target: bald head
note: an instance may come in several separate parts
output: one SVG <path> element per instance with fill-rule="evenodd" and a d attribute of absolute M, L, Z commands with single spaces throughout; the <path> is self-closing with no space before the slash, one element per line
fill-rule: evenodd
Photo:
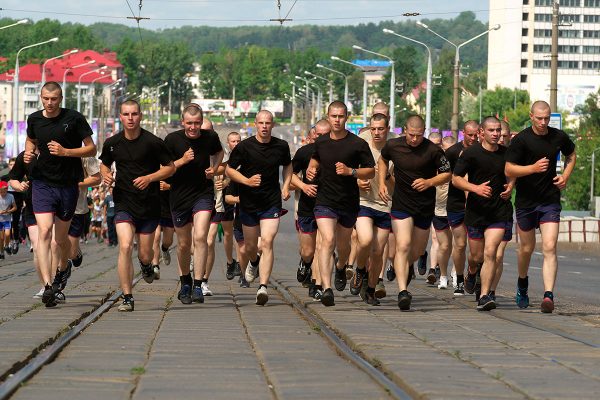
<path fill-rule="evenodd" d="M 270 111 L 266 110 L 260 110 L 256 116 L 255 122 L 256 121 L 258 121 L 260 119 L 266 118 L 272 122 L 273 122 L 274 118 L 273 114 Z"/>
<path fill-rule="evenodd" d="M 425 123 L 422 117 L 418 115 L 411 115 L 407 118 L 406 123 L 406 127 L 408 128 L 412 128 L 418 130 L 424 130 L 425 126 Z"/>
<path fill-rule="evenodd" d="M 547 111 L 551 111 L 551 107 L 550 106 L 547 102 L 543 101 L 539 100 L 541 101 L 536 101 L 532 104 L 531 109 L 531 113 L 535 113 L 536 111 L 540 111 L 542 112 Z"/>
<path fill-rule="evenodd" d="M 382 102 L 378 102 L 373 106 L 373 110 L 372 113 L 375 114 L 382 114 L 388 117 L 389 117 L 390 113 L 389 107 L 386 103 Z"/>
<path fill-rule="evenodd" d="M 328 134 L 331 132 L 331 127 L 330 123 L 326 120 L 324 119 L 320 119 L 316 124 L 314 128 L 316 137 Z"/>

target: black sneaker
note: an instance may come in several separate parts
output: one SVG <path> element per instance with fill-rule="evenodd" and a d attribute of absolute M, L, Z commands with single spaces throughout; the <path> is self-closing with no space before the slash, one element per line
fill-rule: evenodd
<path fill-rule="evenodd" d="M 315 284 L 311 282 L 311 283 L 308 287 L 308 295 L 310 298 L 314 298 L 315 293 L 317 289 Z"/>
<path fill-rule="evenodd" d="M 241 276 L 241 267 L 238 261 L 234 259 L 233 260 L 234 265 L 235 263 L 234 272 L 234 276 Z"/>
<path fill-rule="evenodd" d="M 5 249 L 4 249 L 7 254 L 12 255 L 12 250 L 11 246 L 5 246 Z"/>
<path fill-rule="evenodd" d="M 523 309 L 528 307 L 529 305 L 528 288 L 520 288 L 517 286 L 516 298 L 515 299 L 517 304 L 519 308 Z"/>
<path fill-rule="evenodd" d="M 410 310 L 411 301 L 412 299 L 412 295 L 406 290 L 402 290 L 398 295 L 398 306 L 400 310 L 405 311 Z"/>
<path fill-rule="evenodd" d="M 154 281 L 154 276 L 155 278 L 153 266 L 149 264 L 144 266 L 140 263 L 141 270 L 144 281 L 150 284 Z"/>
<path fill-rule="evenodd" d="M 409 266 L 409 268 L 407 282 L 407 286 L 409 285 L 412 280 L 416 278 L 415 269 L 414 263 Z"/>
<path fill-rule="evenodd" d="M 178 299 L 184 304 L 190 304 L 192 303 L 191 292 L 191 286 L 187 284 L 183 284 L 180 289 L 178 293 Z"/>
<path fill-rule="evenodd" d="M 436 266 L 434 270 L 434 274 L 436 279 L 436 281 L 440 281 L 439 280 L 441 276 L 441 270 L 439 266 L 440 265 Z"/>
<path fill-rule="evenodd" d="M 308 278 L 309 280 L 312 273 L 312 271 L 311 267 L 306 265 L 304 261 L 301 258 L 300 260 L 297 271 L 297 281 L 301 283 L 305 283 Z"/>
<path fill-rule="evenodd" d="M 55 297 L 55 302 L 57 303 L 61 303 L 61 304 L 66 302 L 66 297 L 63 292 L 59 291 L 54 293 Z"/>
<path fill-rule="evenodd" d="M 344 267 L 340 269 L 338 269 L 334 267 L 335 269 L 334 285 L 337 291 L 342 291 L 345 289 L 347 282 L 346 271 L 345 273 L 346 268 Z"/>
<path fill-rule="evenodd" d="M 0 253 L 0 259 L 5 259 L 5 257 L 4 253 Z"/>
<path fill-rule="evenodd" d="M 393 264 L 389 264 L 386 269 L 386 277 L 389 282 L 393 281 L 396 279 L 396 275 L 395 270 L 393 266 Z"/>
<path fill-rule="evenodd" d="M 249 288 L 250 286 L 249 282 L 246 279 L 244 275 L 241 275 L 240 280 L 240 287 L 243 288 Z"/>
<path fill-rule="evenodd" d="M 68 282 L 69 277 L 71 276 L 72 268 L 72 264 L 71 260 L 67 260 L 67 264 L 65 270 L 62 271 L 58 270 L 56 274 L 52 285 L 55 292 L 62 291 L 64 290 Z"/>
<path fill-rule="evenodd" d="M 437 280 L 434 268 L 430 268 L 427 275 L 426 279 L 428 284 L 430 285 L 434 285 Z"/>
<path fill-rule="evenodd" d="M 12 246 L 12 252 L 15 256 L 18 253 L 19 249 L 19 242 L 18 240 L 14 240 Z"/>
<path fill-rule="evenodd" d="M 380 305 L 380 301 L 375 297 L 374 293 L 372 293 L 367 290 L 365 293 L 365 295 L 364 302 L 372 306 L 378 306 Z"/>
<path fill-rule="evenodd" d="M 367 273 L 366 268 L 360 269 L 356 268 L 354 275 L 351 280 L 350 287 L 350 293 L 353 295 L 358 295 L 360 292 L 363 285 L 363 280 L 367 277 Z"/>
<path fill-rule="evenodd" d="M 464 284 L 465 283 L 462 282 L 458 283 L 454 291 L 453 295 L 456 296 L 464 296 L 465 292 L 464 288 Z"/>
<path fill-rule="evenodd" d="M 324 290 L 322 295 L 321 298 L 321 303 L 325 306 L 329 307 L 335 305 L 334 298 L 334 294 L 331 288 L 329 288 Z M 343 273 L 343 268 L 342 271 Z"/>
<path fill-rule="evenodd" d="M 481 296 L 481 280 L 480 275 L 481 274 L 477 273 L 475 287 L 475 298 L 477 302 L 478 302 Z"/>
<path fill-rule="evenodd" d="M 424 254 L 419 257 L 418 262 L 418 271 L 420 276 L 425 275 L 425 274 L 427 271 L 427 262 L 428 252 L 426 251 L 425 250 Z"/>
<path fill-rule="evenodd" d="M 57 305 L 55 298 L 55 293 L 51 285 L 46 285 L 45 288 L 44 292 L 42 296 L 42 301 L 45 305 L 47 308 L 53 307 Z"/>
<path fill-rule="evenodd" d="M 361 288 L 359 294 L 360 298 L 364 301 L 366 298 L 366 292 L 368 288 L 368 273 L 363 277 Z"/>
<path fill-rule="evenodd" d="M 118 307 L 118 311 L 123 312 L 133 312 L 134 310 L 134 301 L 133 297 L 127 297 L 129 298 L 124 298 L 123 302 Z"/>
<path fill-rule="evenodd" d="M 82 263 L 83 257 L 81 250 L 79 249 L 77 254 L 75 258 L 73 260 L 72 258 L 73 267 L 74 265 L 77 269 Z"/>
<path fill-rule="evenodd" d="M 228 280 L 232 280 L 235 276 L 235 263 L 233 260 L 232 263 L 227 263 L 226 270 L 226 279 Z"/>
<path fill-rule="evenodd" d="M 496 304 L 494 300 L 488 295 L 485 295 L 481 296 L 478 302 L 477 309 L 479 311 L 489 311 L 496 308 Z"/>
<path fill-rule="evenodd" d="M 323 293 L 322 289 L 318 288 L 316 288 L 313 298 L 314 301 L 321 301 L 323 294 Z"/>
<path fill-rule="evenodd" d="M 204 303 L 204 296 L 202 292 L 202 288 L 200 285 L 196 285 L 192 287 L 191 302 Z"/>
<path fill-rule="evenodd" d="M 473 294 L 475 291 L 475 287 L 477 279 L 477 274 L 472 274 L 468 271 L 465 277 L 464 284 L 464 288 L 465 292 L 469 294 Z"/>

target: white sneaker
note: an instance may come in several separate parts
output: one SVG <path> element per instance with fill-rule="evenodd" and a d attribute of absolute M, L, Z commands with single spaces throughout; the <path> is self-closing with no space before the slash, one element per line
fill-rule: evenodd
<path fill-rule="evenodd" d="M 245 273 L 245 277 L 247 282 L 252 283 L 257 277 L 258 266 L 254 266 L 250 263 L 247 267 Z"/>
<path fill-rule="evenodd" d="M 156 280 L 160 280 L 160 267 L 157 265 L 155 265 L 153 269 L 154 275 L 154 279 Z"/>
<path fill-rule="evenodd" d="M 438 289 L 447 289 L 448 285 L 448 281 L 447 276 L 440 276 L 438 287 Z"/>
<path fill-rule="evenodd" d="M 171 258 L 170 251 L 168 248 L 166 251 L 162 251 L 162 258 L 165 264 L 166 265 L 170 265 L 171 261 Z"/>
<path fill-rule="evenodd" d="M 212 296 L 213 294 L 209 287 L 208 283 L 204 282 L 202 282 L 201 287 L 202 292 L 203 296 Z"/>
<path fill-rule="evenodd" d="M 456 289 L 458 287 L 457 278 L 456 270 L 453 268 L 451 273 L 452 281 L 452 286 Z"/>
<path fill-rule="evenodd" d="M 268 293 L 266 287 L 262 286 L 258 289 L 256 297 L 256 304 L 259 305 L 265 305 L 268 301 Z"/>
<path fill-rule="evenodd" d="M 41 288 L 40 291 L 33 295 L 34 300 L 35 299 L 42 298 L 42 296 L 45 290 L 45 288 Z"/>

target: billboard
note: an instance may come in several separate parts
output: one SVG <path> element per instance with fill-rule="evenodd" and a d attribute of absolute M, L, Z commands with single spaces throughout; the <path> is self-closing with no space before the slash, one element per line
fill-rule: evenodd
<path fill-rule="evenodd" d="M 234 100 L 230 99 L 194 99 L 190 102 L 196 104 L 200 106 L 204 112 L 208 112 L 229 113 L 234 111 Z"/>

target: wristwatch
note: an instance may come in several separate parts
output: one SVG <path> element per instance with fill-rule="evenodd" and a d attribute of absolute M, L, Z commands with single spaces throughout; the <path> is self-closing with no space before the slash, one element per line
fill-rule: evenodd
<path fill-rule="evenodd" d="M 353 178 L 357 178 L 357 170 L 354 168 L 352 168 L 351 174 Z"/>

